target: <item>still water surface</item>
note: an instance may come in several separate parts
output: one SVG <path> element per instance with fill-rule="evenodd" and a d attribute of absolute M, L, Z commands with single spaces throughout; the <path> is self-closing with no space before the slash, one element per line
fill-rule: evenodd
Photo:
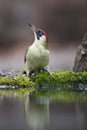
<path fill-rule="evenodd" d="M 16 96 L 16 92 L 12 95 L 8 94 L 9 95 L 4 95 L 0 94 L 0 130 L 87 130 L 87 94 L 84 92 L 67 92 L 55 91 L 53 92 L 44 92 L 34 93 L 30 95 L 27 94 L 26 96 Z"/>

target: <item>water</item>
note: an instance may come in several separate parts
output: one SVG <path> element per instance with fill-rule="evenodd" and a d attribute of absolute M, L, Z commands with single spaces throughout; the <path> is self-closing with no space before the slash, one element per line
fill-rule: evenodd
<path fill-rule="evenodd" d="M 32 95 L 21 93 L 23 94 L 18 94 L 14 91 L 15 92 L 8 92 L 8 90 L 1 90 L 0 91 L 0 130 L 69 130 L 86 130 L 87 128 L 87 93 L 83 92 L 74 92 L 60 91 L 50 90 L 42 91 L 38 91 L 31 94 Z"/>

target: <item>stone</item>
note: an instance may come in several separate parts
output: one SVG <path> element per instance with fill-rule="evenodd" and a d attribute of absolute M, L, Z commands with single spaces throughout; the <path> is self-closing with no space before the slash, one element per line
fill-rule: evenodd
<path fill-rule="evenodd" d="M 1 70 L 0 72 L 0 76 L 4 76 L 4 74 Z"/>

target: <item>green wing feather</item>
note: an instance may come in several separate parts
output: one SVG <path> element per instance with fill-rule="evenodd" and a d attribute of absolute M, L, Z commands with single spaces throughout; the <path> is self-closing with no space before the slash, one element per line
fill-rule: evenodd
<path fill-rule="evenodd" d="M 29 48 L 27 48 L 24 56 L 24 64 L 26 61 L 26 56 Z"/>

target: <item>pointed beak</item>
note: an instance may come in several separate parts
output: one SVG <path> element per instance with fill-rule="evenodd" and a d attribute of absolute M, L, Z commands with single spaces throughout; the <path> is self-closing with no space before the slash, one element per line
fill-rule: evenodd
<path fill-rule="evenodd" d="M 29 20 L 28 24 L 30 28 L 31 28 L 33 32 L 37 32 L 37 29 Z"/>
<path fill-rule="evenodd" d="M 38 30 L 29 20 L 28 24 L 30 28 L 31 28 L 34 33 L 35 37 L 35 39 L 39 39 Z"/>

